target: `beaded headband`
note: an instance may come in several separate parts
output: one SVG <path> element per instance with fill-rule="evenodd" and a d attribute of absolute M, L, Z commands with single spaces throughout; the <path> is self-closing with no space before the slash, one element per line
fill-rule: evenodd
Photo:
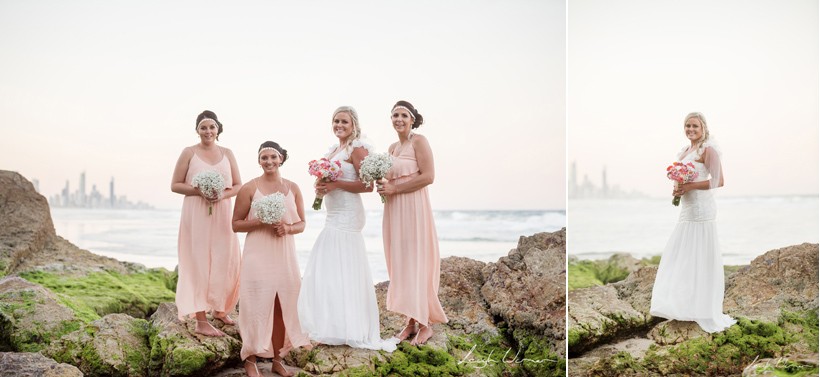
<path fill-rule="evenodd" d="M 412 111 L 408 108 L 404 106 L 399 105 L 399 106 L 394 107 L 393 110 L 399 109 L 403 109 L 407 111 L 410 114 L 411 118 L 415 120 L 416 118 Z"/>
<path fill-rule="evenodd" d="M 266 150 L 272 150 L 276 152 L 281 158 L 282 156 L 281 152 L 279 152 L 276 148 L 270 147 L 264 147 L 259 150 L 258 155 L 261 155 L 262 152 Z"/>
<path fill-rule="evenodd" d="M 205 117 L 207 118 L 204 118 L 197 123 L 197 126 L 201 125 L 204 121 L 209 120 L 214 121 L 218 127 L 218 122 L 216 120 L 209 118 Z"/>

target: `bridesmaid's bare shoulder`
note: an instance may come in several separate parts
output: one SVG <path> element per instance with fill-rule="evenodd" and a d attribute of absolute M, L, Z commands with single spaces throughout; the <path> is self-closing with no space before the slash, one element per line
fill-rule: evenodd
<path fill-rule="evenodd" d="M 394 142 L 388 147 L 388 151 L 391 155 L 395 149 L 398 145 L 399 144 L 398 142 Z"/>
<path fill-rule="evenodd" d="M 291 191 L 294 191 L 294 193 L 301 193 L 301 192 L 298 185 L 294 182 L 290 180 L 286 179 L 283 178 L 284 183 L 286 184 Z"/>

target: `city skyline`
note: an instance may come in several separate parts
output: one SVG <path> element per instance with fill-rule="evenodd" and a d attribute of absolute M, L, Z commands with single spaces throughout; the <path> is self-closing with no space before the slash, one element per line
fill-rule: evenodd
<path fill-rule="evenodd" d="M 40 180 L 36 178 L 30 179 L 36 191 L 47 198 L 50 207 L 57 208 L 79 208 L 102 209 L 152 209 L 155 207 L 151 204 L 140 200 L 135 203 L 128 200 L 126 195 L 117 196 L 115 189 L 115 177 L 112 176 L 108 184 L 108 197 L 104 196 L 102 192 L 97 189 L 97 183 L 91 184 L 91 190 L 86 193 L 86 172 L 84 169 L 79 175 L 79 182 L 75 191 L 71 191 L 70 179 L 66 179 L 64 188 L 58 193 L 51 195 L 47 195 L 40 191 Z"/>

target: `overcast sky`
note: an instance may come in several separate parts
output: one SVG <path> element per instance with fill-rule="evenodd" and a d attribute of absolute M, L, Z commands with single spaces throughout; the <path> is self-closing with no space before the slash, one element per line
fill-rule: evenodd
<path fill-rule="evenodd" d="M 721 196 L 738 196 L 818 194 L 818 2 L 814 0 L 776 0 L 668 1 L 646 0 L 613 1 L 603 0 L 570 0 L 568 4 L 568 107 L 568 160 L 577 162 L 579 182 L 586 175 L 600 186 L 602 169 L 606 166 L 608 183 L 628 190 L 635 189 L 654 196 L 670 196 L 671 183 L 665 178 L 665 168 L 688 142 L 683 131 L 684 116 L 696 110 L 704 113 L 711 133 L 721 146 L 726 183 Z"/>
<path fill-rule="evenodd" d="M 106 193 L 110 177 L 115 177 L 118 193 L 163 208 L 181 208 L 181 197 L 170 192 L 171 173 L 182 149 L 198 141 L 194 128 L 195 115 L 206 108 L 215 111 L 226 128 L 219 143 L 235 151 L 244 182 L 262 173 L 256 163 L 256 148 L 265 140 L 275 140 L 288 149 L 291 159 L 283 167 L 284 176 L 297 182 L 312 200 L 306 162 L 321 156 L 334 141 L 329 119 L 336 106 L 351 105 L 359 111 L 363 131 L 381 152 L 397 139 L 389 121 L 390 106 L 401 98 L 414 103 L 426 119 L 418 132 L 428 137 L 434 153 L 437 176 L 431 192 L 434 209 L 563 209 L 565 205 L 565 118 L 566 10 L 564 1 L 377 1 L 243 2 L 161 1 L 118 2 L 104 1 L 0 1 L 0 128 L 0 169 L 13 170 L 40 181 L 41 192 L 47 196 L 58 193 L 69 179 L 76 190 L 80 173 L 86 171 L 88 190 L 94 183 Z M 367 208 L 380 207 L 376 194 L 364 199 Z"/>

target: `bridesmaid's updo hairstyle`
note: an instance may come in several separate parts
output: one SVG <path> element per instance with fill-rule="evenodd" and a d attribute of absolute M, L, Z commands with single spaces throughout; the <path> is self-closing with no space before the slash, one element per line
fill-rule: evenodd
<path fill-rule="evenodd" d="M 409 112 L 414 121 L 410 129 L 415 129 L 419 127 L 423 124 L 423 117 L 414 106 L 410 103 L 404 100 L 400 100 L 393 106 L 391 111 L 397 108 L 403 108 Z"/>
<path fill-rule="evenodd" d="M 216 140 L 218 140 L 219 135 L 223 132 L 223 125 L 218 119 L 217 115 L 213 111 L 205 110 L 197 116 L 195 126 L 195 130 L 198 129 L 200 123 L 205 119 L 210 119 L 214 121 L 217 125 L 218 129 Z"/>
<path fill-rule="evenodd" d="M 278 143 L 271 141 L 264 141 L 260 146 L 258 150 L 258 154 L 262 152 L 265 149 L 273 149 L 277 151 L 282 157 L 282 164 L 281 162 L 280 167 L 288 158 L 287 150 L 283 149 Z"/>

